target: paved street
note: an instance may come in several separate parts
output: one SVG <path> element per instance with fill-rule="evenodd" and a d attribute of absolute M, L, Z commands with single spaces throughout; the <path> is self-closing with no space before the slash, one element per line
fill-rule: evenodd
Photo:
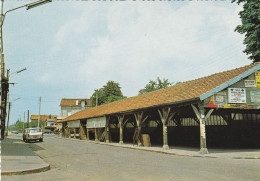
<path fill-rule="evenodd" d="M 193 157 L 177 156 L 131 149 L 88 143 L 85 141 L 60 139 L 55 135 L 45 135 L 44 142 L 29 143 L 29 146 L 45 161 L 51 165 L 51 170 L 41 173 L 18 176 L 2 176 L 2 181 L 11 180 L 34 180 L 102 180 L 176 180 L 249 180 L 260 180 L 260 159 L 232 159 Z"/>

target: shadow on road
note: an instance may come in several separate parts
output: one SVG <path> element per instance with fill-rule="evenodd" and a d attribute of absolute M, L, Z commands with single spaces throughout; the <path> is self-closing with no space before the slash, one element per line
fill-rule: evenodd
<path fill-rule="evenodd" d="M 30 147 L 30 144 L 34 144 L 32 143 L 24 143 L 21 139 L 13 138 L 5 138 L 5 139 L 1 141 L 1 156 L 37 156 Z M 41 147 L 37 145 L 38 146 L 34 146 L 34 148 L 39 150 L 42 149 Z"/>

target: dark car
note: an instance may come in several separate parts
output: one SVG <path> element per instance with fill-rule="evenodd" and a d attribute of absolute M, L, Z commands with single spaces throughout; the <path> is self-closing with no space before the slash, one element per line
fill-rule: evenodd
<path fill-rule="evenodd" d="M 49 129 L 45 129 L 44 133 L 46 134 L 50 134 L 53 133 L 52 130 Z"/>

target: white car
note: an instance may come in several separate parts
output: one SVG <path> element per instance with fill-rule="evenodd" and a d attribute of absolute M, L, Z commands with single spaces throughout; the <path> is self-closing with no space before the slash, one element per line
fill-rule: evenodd
<path fill-rule="evenodd" d="M 24 142 L 28 142 L 34 140 L 34 141 L 39 140 L 41 143 L 43 140 L 43 133 L 41 128 L 29 128 L 25 129 L 25 130 L 23 134 L 23 140 Z"/>

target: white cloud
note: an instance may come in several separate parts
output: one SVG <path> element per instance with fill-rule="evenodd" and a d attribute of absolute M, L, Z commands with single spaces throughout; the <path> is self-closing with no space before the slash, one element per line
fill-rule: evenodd
<path fill-rule="evenodd" d="M 151 3 L 143 2 L 126 2 L 122 3 L 110 3 L 103 6 L 99 4 L 92 4 L 84 7 L 84 10 L 78 18 L 69 20 L 57 31 L 55 43 L 52 53 L 57 54 L 65 53 L 67 57 L 61 61 L 65 63 L 60 68 L 67 73 L 67 80 L 72 74 L 77 77 L 78 85 L 82 86 L 90 96 L 94 89 L 102 86 L 110 79 L 120 82 L 125 94 L 133 96 L 147 83 L 149 79 L 154 79 L 158 76 L 164 77 L 176 82 L 194 78 L 215 72 L 222 71 L 223 68 L 236 65 L 233 61 L 237 61 L 236 59 L 242 46 L 235 42 L 243 39 L 233 31 L 235 26 L 239 23 L 238 10 L 237 6 L 233 4 L 226 7 L 224 3 L 218 6 L 214 3 L 206 2 L 190 2 L 181 7 L 175 8 L 167 2 L 155 2 Z M 244 61 L 245 56 L 239 57 L 241 65 L 247 64 Z M 84 86 L 79 82 L 85 82 Z"/>
<path fill-rule="evenodd" d="M 18 84 L 9 92 L 17 97 L 22 97 L 21 106 L 13 109 L 14 117 L 23 114 L 24 109 L 30 109 L 31 114 L 37 114 L 38 99 L 41 94 L 43 100 L 51 100 L 48 104 L 43 101 L 44 114 L 54 113 L 59 115 L 59 97 L 90 97 L 94 89 L 102 87 L 109 79 L 120 83 L 124 95 L 129 96 L 136 95 L 140 89 L 144 87 L 149 80 L 157 77 L 166 78 L 173 82 L 189 80 L 206 75 L 241 66 L 251 63 L 243 52 L 243 36 L 234 31 L 235 26 L 241 23 L 238 13 L 241 7 L 228 1 L 179 1 L 159 2 L 126 1 L 122 2 L 110 1 L 101 2 L 87 1 L 54 1 L 48 5 L 29 11 L 22 11 L 10 14 L 5 23 L 5 47 L 7 67 L 12 64 L 11 70 L 16 70 L 20 67 L 27 67 L 28 71 L 16 78 Z M 27 3 L 24 1 L 5 1 L 5 8 L 9 9 Z"/>

